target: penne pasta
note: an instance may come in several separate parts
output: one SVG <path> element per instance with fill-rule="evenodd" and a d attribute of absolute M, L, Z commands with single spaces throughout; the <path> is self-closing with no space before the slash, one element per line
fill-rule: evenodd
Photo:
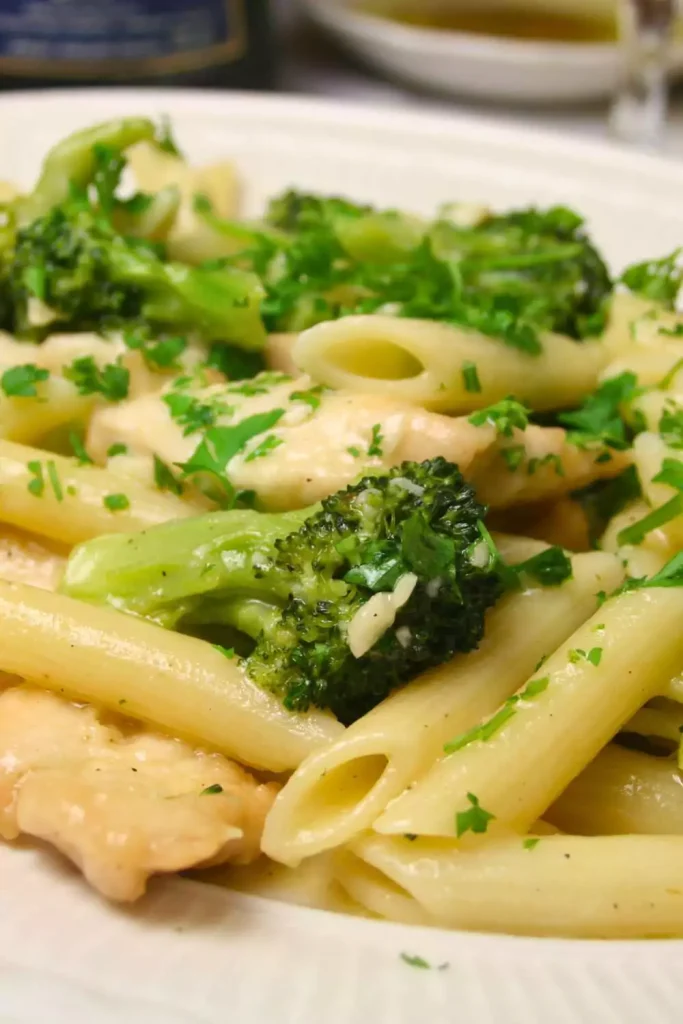
<path fill-rule="evenodd" d="M 278 772 L 294 768 L 309 752 L 340 734 L 343 728 L 330 716 L 319 712 L 291 715 L 276 698 L 250 682 L 238 664 L 204 641 L 170 632 L 133 617 L 28 586 L 0 581 L 0 619 L 3 624 L 3 641 L 0 647 L 0 669 L 67 696 L 92 702 L 203 743 L 252 766 Z"/>
<path fill-rule="evenodd" d="M 293 349 L 294 362 L 310 376 L 328 386 L 375 394 L 390 394 L 438 412 L 463 413 L 485 407 L 511 394 L 537 411 L 576 404 L 597 385 L 598 376 L 609 358 L 608 350 L 597 341 L 579 344 L 560 335 L 544 335 L 540 354 L 533 356 L 496 339 L 447 324 L 383 315 L 345 317 L 316 325 L 300 334 Z M 478 392 L 467 391 L 462 368 L 467 364 L 475 365 L 481 388 Z"/>
<path fill-rule="evenodd" d="M 411 898 L 441 926 L 480 931 L 500 931 L 523 935 L 568 936 L 586 938 L 666 937 L 680 934 L 683 909 L 683 836 L 609 836 L 591 837 L 559 835 L 528 839 L 520 837 L 491 841 L 477 849 L 463 852 L 451 841 L 367 836 L 352 843 L 352 852 L 387 877 L 392 888 L 398 887 L 405 901 Z"/>
<path fill-rule="evenodd" d="M 442 753 L 444 743 L 454 735 L 469 728 L 496 709 L 534 669 L 537 664 L 595 610 L 597 592 L 614 588 L 623 576 L 618 562 L 607 554 L 591 553 L 573 557 L 573 578 L 557 588 L 534 587 L 509 597 L 490 613 L 485 638 L 477 650 L 423 676 L 397 692 L 349 728 L 337 742 L 306 760 L 282 790 L 267 822 L 262 848 L 275 859 L 290 863 L 345 842 L 372 824 L 390 801 L 427 772 Z M 544 549 L 541 543 L 500 540 L 505 556 L 518 560 Z M 529 622 L 534 622 L 533 632 L 526 629 Z"/>
<path fill-rule="evenodd" d="M 675 762 L 668 758 L 661 758 L 624 748 L 612 743 L 607 746 L 564 791 L 546 813 L 546 818 L 564 831 L 584 835 L 616 834 L 683 835 L 683 778 Z"/>
<path fill-rule="evenodd" d="M 683 612 L 683 591 L 678 588 L 643 588 L 612 598 L 569 638 L 534 675 L 517 701 L 484 741 L 474 738 L 436 763 L 429 773 L 394 802 L 373 826 L 380 832 L 451 836 L 456 832 L 456 815 L 468 809 L 472 793 L 483 808 L 494 816 L 489 827 L 493 833 L 510 829 L 524 833 L 646 700 L 664 692 L 672 676 L 683 667 L 683 637 L 677 625 Z"/>
<path fill-rule="evenodd" d="M 175 496 L 144 485 L 130 476 L 92 466 L 81 466 L 73 459 L 6 441 L 0 441 L 0 521 L 23 527 L 34 533 L 67 544 L 75 544 L 103 533 L 124 532 L 140 529 L 175 518 L 189 517 L 198 512 L 197 508 Z"/>

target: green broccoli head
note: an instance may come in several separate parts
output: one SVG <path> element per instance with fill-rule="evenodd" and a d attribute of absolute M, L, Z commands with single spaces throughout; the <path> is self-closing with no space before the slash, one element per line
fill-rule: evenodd
<path fill-rule="evenodd" d="M 605 264 L 585 232 L 582 219 L 570 209 L 556 206 L 547 210 L 521 209 L 504 215 L 482 214 L 475 223 L 464 225 L 444 214 L 432 224 L 393 210 L 379 211 L 334 197 L 324 197 L 288 191 L 269 205 L 268 222 L 290 234 L 290 244 L 273 259 L 272 271 L 264 275 L 267 294 L 263 309 L 269 330 L 301 329 L 319 321 L 353 313 L 369 313 L 388 307 L 399 315 L 439 320 L 480 331 L 534 354 L 540 352 L 539 331 L 557 331 L 578 339 L 600 332 L 604 325 L 606 302 L 613 286 Z"/>
<path fill-rule="evenodd" d="M 485 613 L 503 591 L 498 564 L 482 539 L 480 521 L 485 512 L 455 466 L 439 458 L 419 464 L 406 463 L 380 476 L 368 476 L 309 510 L 280 514 L 265 514 L 250 510 L 227 511 L 165 524 L 136 535 L 100 537 L 75 549 L 67 567 L 62 589 L 76 598 L 109 604 L 169 626 L 190 631 L 221 628 L 250 637 L 254 644 L 246 659 L 248 673 L 263 687 L 277 694 L 288 708 L 301 711 L 311 705 L 332 710 L 345 724 L 354 720 L 421 671 L 476 647 L 483 634 Z"/>
<path fill-rule="evenodd" d="M 502 586 L 487 557 L 481 559 L 480 519 L 485 512 L 455 466 L 439 458 L 418 465 L 405 463 L 380 478 L 370 476 L 323 501 L 321 509 L 306 520 L 298 532 L 278 541 L 272 571 L 285 573 L 291 580 L 291 597 L 271 630 L 262 632 L 248 661 L 249 672 L 261 685 L 280 694 L 286 707 L 302 710 L 311 704 L 331 708 L 342 722 L 353 721 L 383 699 L 391 689 L 408 681 L 422 670 L 448 660 L 456 653 L 474 649 L 483 635 L 485 610 L 498 598 Z"/>
<path fill-rule="evenodd" d="M 62 184 L 47 191 L 54 203 L 48 203 L 42 177 L 35 194 L 43 201 L 17 207 L 12 245 L 3 252 L 2 280 L 10 301 L 3 304 L 3 325 L 17 334 L 39 340 L 46 331 L 45 325 L 36 326 L 31 319 L 31 299 L 39 299 L 53 311 L 49 330 L 100 330 L 142 326 L 154 332 L 196 333 L 208 341 L 226 341 L 248 350 L 262 349 L 266 338 L 259 310 L 264 290 L 256 275 L 235 267 L 219 266 L 192 267 L 167 260 L 163 245 L 120 232 L 117 227 L 122 215 L 127 223 L 138 209 L 146 210 L 153 197 L 138 194 L 123 201 L 116 193 L 126 161 L 120 148 L 141 136 L 130 131 L 87 132 L 76 149 L 79 160 L 62 161 L 50 177 Z M 38 210 L 36 218 L 26 220 L 26 212 Z M 96 141 L 84 150 L 85 143 L 92 138 Z M 117 146 L 101 140 L 117 139 Z"/>

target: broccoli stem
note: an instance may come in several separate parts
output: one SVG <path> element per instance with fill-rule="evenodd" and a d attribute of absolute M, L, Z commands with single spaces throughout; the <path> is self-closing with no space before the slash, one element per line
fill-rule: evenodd
<path fill-rule="evenodd" d="M 217 622 L 241 629 L 250 636 L 257 636 L 266 621 L 265 609 L 244 602 L 260 601 L 269 606 L 285 603 L 290 587 L 282 576 L 268 577 L 265 570 L 275 553 L 275 542 L 295 532 L 316 509 L 306 509 L 294 512 L 269 514 L 246 510 L 219 511 L 187 520 L 174 520 L 155 529 L 130 535 L 119 534 L 100 537 L 75 548 L 69 560 L 61 588 L 67 594 L 85 601 L 103 603 L 149 618 L 168 628 L 176 627 L 181 621 L 195 624 Z"/>
<path fill-rule="evenodd" d="M 155 126 L 151 120 L 144 118 L 124 118 L 110 121 L 73 133 L 62 140 L 49 151 L 44 161 L 39 179 L 32 192 L 12 205 L 17 226 L 25 226 L 66 200 L 72 185 L 83 189 L 92 179 L 96 165 L 96 146 L 103 145 L 120 152 L 141 141 L 152 141 L 155 136 Z"/>

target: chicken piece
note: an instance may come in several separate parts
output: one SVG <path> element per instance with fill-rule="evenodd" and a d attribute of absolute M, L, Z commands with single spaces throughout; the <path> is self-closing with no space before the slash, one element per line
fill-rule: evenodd
<path fill-rule="evenodd" d="M 530 425 L 523 431 L 515 430 L 510 438 L 498 437 L 488 450 L 480 455 L 463 471 L 480 499 L 492 508 L 505 508 L 522 504 L 552 500 L 585 486 L 598 479 L 613 477 L 624 470 L 630 463 L 629 453 L 607 449 L 599 444 L 584 449 L 568 441 L 565 429 Z M 515 459 L 510 461 L 510 453 L 515 453 Z"/>
<path fill-rule="evenodd" d="M 280 374 L 268 374 L 240 384 L 216 384 L 205 387 L 176 387 L 175 393 L 193 398 L 203 406 L 214 407 L 216 425 L 230 426 L 258 413 L 282 409 L 282 416 L 266 434 L 276 442 L 258 459 L 253 454 L 266 435 L 256 435 L 227 463 L 227 476 L 238 490 L 255 491 L 263 508 L 276 511 L 305 507 L 349 484 L 364 471 L 395 466 L 406 460 L 422 461 L 439 455 L 457 464 L 493 508 L 558 496 L 600 477 L 614 475 L 623 467 L 623 457 L 616 456 L 607 462 L 596 461 L 605 449 L 583 450 L 567 443 L 565 430 L 532 426 L 510 438 L 500 436 L 490 423 L 475 427 L 467 417 L 449 417 L 389 396 L 320 389 L 306 376 L 293 379 Z M 99 462 L 111 444 L 122 441 L 136 455 L 154 453 L 170 464 L 188 461 L 202 439 L 201 432 L 184 433 L 184 423 L 175 421 L 161 395 L 146 395 L 139 399 L 98 410 L 92 418 L 88 441 L 89 453 Z M 512 473 L 500 450 L 516 446 L 525 450 L 516 471 Z"/>
<path fill-rule="evenodd" d="M 72 860 L 94 887 L 112 900 L 132 901 L 143 895 L 149 875 L 232 861 L 246 865 L 259 856 L 263 822 L 278 790 L 274 783 L 260 784 L 240 767 L 220 755 L 195 750 L 186 743 L 105 718 L 91 706 L 76 705 L 50 693 L 23 684 L 6 690 L 0 697 L 0 836 L 10 840 L 23 833 L 48 841 Z"/>

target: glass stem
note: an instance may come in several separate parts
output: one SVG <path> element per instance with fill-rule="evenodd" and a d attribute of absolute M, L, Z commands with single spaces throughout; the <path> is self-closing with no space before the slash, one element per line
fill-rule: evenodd
<path fill-rule="evenodd" d="M 676 11 L 676 0 L 620 0 L 620 13 L 622 48 L 622 66 L 619 86 L 611 112 L 611 130 L 619 140 L 640 146 L 657 147 L 663 142 L 667 111 L 667 68 L 668 52 Z"/>

